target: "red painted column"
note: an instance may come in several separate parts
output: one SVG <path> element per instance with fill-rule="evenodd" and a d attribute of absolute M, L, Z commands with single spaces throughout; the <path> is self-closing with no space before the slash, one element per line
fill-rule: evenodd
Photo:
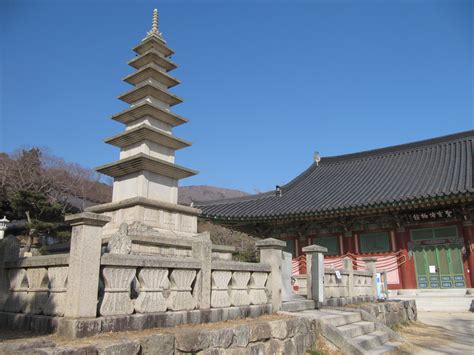
<path fill-rule="evenodd" d="M 354 252 L 353 247 L 353 237 L 351 232 L 345 232 L 343 235 L 343 242 L 344 254 L 351 253 L 353 253 Z"/>
<path fill-rule="evenodd" d="M 474 225 L 473 221 L 465 221 L 463 224 L 463 235 L 465 242 L 466 249 L 467 255 L 467 262 L 469 277 L 470 278 L 466 277 L 466 285 L 469 289 L 474 283 Z"/>
<path fill-rule="evenodd" d="M 413 289 L 417 288 L 416 278 L 416 274 L 414 262 L 414 258 L 409 258 L 408 248 L 408 244 L 410 241 L 410 235 L 409 231 L 404 228 L 399 228 L 396 233 L 397 238 L 399 247 L 402 254 L 406 260 L 400 267 L 400 271 L 401 281 L 403 289 Z"/>

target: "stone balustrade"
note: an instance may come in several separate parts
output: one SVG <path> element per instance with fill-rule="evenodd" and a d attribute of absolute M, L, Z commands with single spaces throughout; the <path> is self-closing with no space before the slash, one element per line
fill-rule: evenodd
<path fill-rule="evenodd" d="M 184 260 L 180 260 L 169 258 L 132 255 L 106 254 L 101 257 L 101 282 L 104 286 L 100 291 L 103 295 L 100 300 L 99 314 L 103 316 L 122 315 L 137 313 L 147 313 L 167 311 L 190 310 L 197 308 L 199 304 L 196 295 L 196 291 L 193 287 L 195 279 L 202 267 L 202 262 L 198 260 L 189 258 Z"/>
<path fill-rule="evenodd" d="M 116 233 L 103 238 L 102 227 L 111 219 L 105 216 L 87 212 L 66 217 L 66 221 L 72 225 L 70 254 L 62 254 L 19 258 L 17 239 L 13 239 L 15 249 L 12 253 L 9 243 L 0 244 L 0 327 L 9 327 L 13 324 L 16 328 L 25 330 L 42 329 L 73 337 L 91 335 L 101 331 L 138 329 L 162 325 L 164 314 L 179 323 L 186 323 L 181 317 L 188 313 L 194 323 L 211 319 L 235 319 L 247 316 L 256 316 L 281 309 L 281 266 L 283 242 L 271 239 L 264 240 L 259 243 L 261 259 L 268 263 L 251 263 L 232 261 L 233 247 L 212 245 L 209 234 L 203 233 L 190 237 L 183 236 L 173 238 L 138 224 L 123 224 Z M 119 326 L 128 319 L 135 325 Z"/>
<path fill-rule="evenodd" d="M 68 274 L 69 257 L 65 254 L 50 256 L 38 256 L 6 262 L 4 266 L 4 271 L 9 282 L 6 300 L 0 310 L 7 312 L 39 315 L 60 316 L 64 316 L 66 291 Z"/>
<path fill-rule="evenodd" d="M 351 258 L 343 258 L 343 269 L 324 268 L 322 257 L 326 249 L 315 245 L 304 247 L 303 251 L 310 255 L 312 261 L 308 265 L 308 275 L 298 275 L 295 278 L 296 293 L 302 295 L 307 295 L 308 299 L 313 299 L 317 305 L 342 306 L 349 303 L 355 303 L 365 301 L 373 301 L 377 296 L 377 292 L 375 262 L 376 258 L 367 258 L 361 259 L 365 262 L 367 270 L 354 270 Z M 316 292 L 320 290 L 323 292 Z"/>
<path fill-rule="evenodd" d="M 212 282 L 211 287 L 211 307 L 216 308 L 265 304 L 269 302 L 269 297 L 266 285 L 271 268 L 270 266 L 262 263 L 251 263 L 228 261 L 213 261 L 211 265 L 211 278 Z"/>

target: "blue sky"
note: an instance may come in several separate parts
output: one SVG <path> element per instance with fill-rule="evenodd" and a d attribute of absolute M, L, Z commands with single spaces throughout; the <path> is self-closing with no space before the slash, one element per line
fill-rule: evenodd
<path fill-rule="evenodd" d="M 129 88 L 121 79 L 133 70 L 125 63 L 135 56 L 131 49 L 144 37 L 150 26 L 152 9 L 158 6 L 160 13 L 160 29 L 168 43 L 176 52 L 172 59 L 180 65 L 172 74 L 183 82 L 172 91 L 185 99 L 184 103 L 176 106 L 174 111 L 188 118 L 191 122 L 175 129 L 176 136 L 193 141 L 194 145 L 177 153 L 177 163 L 199 170 L 200 175 L 181 181 L 182 185 L 204 184 L 239 189 L 249 192 L 269 190 L 290 180 L 310 165 L 315 149 L 324 157 L 365 150 L 448 134 L 473 128 L 473 4 L 468 0 L 343 1 L 48 1 L 2 0 L 0 4 L 1 43 L 0 150 L 10 152 L 21 146 L 42 146 L 69 161 L 93 167 L 118 159 L 118 149 L 103 143 L 103 139 L 124 129 L 109 117 L 127 107 L 115 97 Z"/>

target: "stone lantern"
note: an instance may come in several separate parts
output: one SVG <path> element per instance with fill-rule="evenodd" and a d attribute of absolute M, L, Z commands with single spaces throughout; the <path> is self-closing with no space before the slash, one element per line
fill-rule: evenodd
<path fill-rule="evenodd" d="M 3 240 L 5 231 L 6 231 L 7 227 L 7 223 L 11 222 L 4 216 L 3 219 L 0 219 L 0 240 Z"/>

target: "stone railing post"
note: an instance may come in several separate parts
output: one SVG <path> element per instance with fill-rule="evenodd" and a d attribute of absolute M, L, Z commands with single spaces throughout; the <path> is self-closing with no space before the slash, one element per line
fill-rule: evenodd
<path fill-rule="evenodd" d="M 69 223 L 72 227 L 72 231 L 67 286 L 66 296 L 65 317 L 74 318 L 95 318 L 97 314 L 98 293 L 101 257 L 102 235 L 102 227 L 110 221 L 110 217 L 89 212 L 65 216 L 65 221 Z"/>
<path fill-rule="evenodd" d="M 198 302 L 200 309 L 210 309 L 211 293 L 211 272 L 212 250 L 212 244 L 209 232 L 205 232 L 197 235 L 196 237 L 196 241 L 192 243 L 192 254 L 194 258 L 202 262 L 202 266 L 197 275 L 196 285 L 194 291 L 194 296 Z"/>
<path fill-rule="evenodd" d="M 282 253 L 283 248 L 286 246 L 286 242 L 272 238 L 267 238 L 256 242 L 256 246 L 260 251 L 260 262 L 269 264 L 271 267 L 270 275 L 267 281 L 267 288 L 271 294 L 272 311 L 275 312 L 280 311 L 282 306 L 282 291 L 283 287 L 282 276 L 282 262 L 283 258 Z"/>
<path fill-rule="evenodd" d="M 8 297 L 9 291 L 9 283 L 7 274 L 7 270 L 5 268 L 5 245 L 4 247 L 5 242 L 2 240 L 0 240 L 0 311 L 3 310 L 4 305 Z"/>
<path fill-rule="evenodd" d="M 372 296 L 376 298 L 377 298 L 377 294 L 376 265 L 377 258 L 373 257 L 367 257 L 360 259 L 365 262 L 367 271 L 371 272 L 372 274 L 372 288 L 371 286 L 372 292 Z"/>
<path fill-rule="evenodd" d="M 354 277 L 353 270 L 354 272 L 353 264 L 353 260 L 349 257 L 344 257 L 343 260 L 343 269 L 348 272 L 347 291 L 347 297 L 349 298 L 349 302 L 352 302 L 352 297 L 356 296 L 355 295 L 354 288 Z"/>
<path fill-rule="evenodd" d="M 10 292 L 9 290 L 10 286 L 8 274 L 8 269 L 5 268 L 5 263 L 10 261 L 15 261 L 19 259 L 20 243 L 15 236 L 10 235 L 0 241 L 0 310 L 2 310 L 8 298 Z"/>
<path fill-rule="evenodd" d="M 307 275 L 307 298 L 314 300 L 316 308 L 320 308 L 324 301 L 324 257 L 323 253 L 327 252 L 327 248 L 321 246 L 315 245 L 310 245 L 302 249 L 306 255 Z"/>

